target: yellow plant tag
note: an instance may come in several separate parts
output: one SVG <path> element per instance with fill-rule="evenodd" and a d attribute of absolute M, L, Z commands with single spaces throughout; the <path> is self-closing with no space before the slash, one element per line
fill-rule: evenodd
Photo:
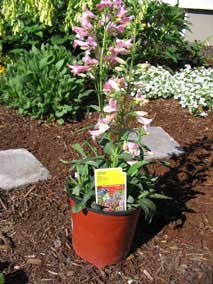
<path fill-rule="evenodd" d="M 96 199 L 96 203 L 104 207 L 104 209 L 102 210 L 109 211 L 122 211 L 126 210 L 126 173 L 122 172 L 122 168 L 106 168 L 104 169 L 96 169 L 95 172 L 95 179 Z"/>

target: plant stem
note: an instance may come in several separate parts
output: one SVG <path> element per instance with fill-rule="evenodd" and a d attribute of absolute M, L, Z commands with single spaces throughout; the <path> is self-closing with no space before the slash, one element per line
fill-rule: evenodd
<path fill-rule="evenodd" d="M 106 48 L 106 44 L 107 30 L 106 25 L 105 23 L 103 39 L 102 44 L 100 57 L 99 70 L 99 75 L 98 92 L 98 97 L 99 109 L 102 115 L 103 111 L 103 78 L 104 80 L 103 75 L 104 75 L 103 72 L 104 71 L 103 64 L 104 55 Z"/>

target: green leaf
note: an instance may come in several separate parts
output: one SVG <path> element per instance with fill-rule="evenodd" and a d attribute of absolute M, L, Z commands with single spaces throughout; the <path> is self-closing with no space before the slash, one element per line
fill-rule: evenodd
<path fill-rule="evenodd" d="M 53 45 L 60 45 L 67 41 L 67 39 L 58 35 L 55 35 L 51 37 L 50 40 Z"/>
<path fill-rule="evenodd" d="M 72 211 L 73 213 L 77 213 L 86 208 L 86 204 L 82 201 L 78 202 L 77 200 L 74 206 L 73 205 Z"/>
<path fill-rule="evenodd" d="M 55 66 L 58 71 L 60 71 L 63 66 L 64 66 L 65 61 L 66 60 L 62 59 L 58 61 Z"/>
<path fill-rule="evenodd" d="M 127 173 L 127 175 L 132 176 L 136 173 L 137 173 L 138 169 L 140 169 L 144 166 L 148 164 L 149 164 L 149 162 L 144 160 L 142 161 L 140 161 L 130 167 Z"/>
<path fill-rule="evenodd" d="M 112 142 L 108 142 L 104 147 L 104 152 L 109 155 L 112 155 L 114 152 L 114 144 Z"/>
<path fill-rule="evenodd" d="M 59 125 L 63 125 L 64 123 L 64 119 L 61 118 L 57 120 L 57 122 Z"/>
<path fill-rule="evenodd" d="M 131 153 L 126 153 L 124 152 L 118 155 L 118 157 L 119 159 L 127 161 L 133 160 L 133 155 L 129 154 Z"/>
<path fill-rule="evenodd" d="M 160 194 L 156 193 L 151 194 L 149 196 L 150 198 L 159 199 L 163 199 L 172 200 L 172 198 L 165 195 Z"/>
<path fill-rule="evenodd" d="M 0 273 L 0 284 L 4 284 L 4 279 L 5 281 L 3 273 Z"/>
<path fill-rule="evenodd" d="M 99 107 L 96 105 L 90 105 L 88 106 L 96 111 L 100 111 Z"/>
<path fill-rule="evenodd" d="M 134 198 L 130 195 L 129 194 L 127 201 L 127 203 L 131 203 L 129 204 L 134 203 Z"/>
<path fill-rule="evenodd" d="M 87 157 L 83 149 L 79 143 L 75 143 L 77 144 L 73 144 L 72 147 L 73 149 L 77 151 L 77 152 L 81 154 L 82 157 L 86 158 Z"/>

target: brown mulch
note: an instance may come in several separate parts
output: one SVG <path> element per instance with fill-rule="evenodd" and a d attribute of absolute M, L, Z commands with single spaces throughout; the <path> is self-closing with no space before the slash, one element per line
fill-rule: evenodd
<path fill-rule="evenodd" d="M 70 123 L 64 126 L 42 121 L 33 121 L 29 118 L 17 115 L 16 111 L 7 109 L 0 105 L 0 150 L 16 148 L 25 148 L 32 152 L 51 172 L 52 178 L 48 181 L 31 185 L 22 190 L 13 190 L 7 194 L 0 191 L 0 269 L 7 275 L 5 284 L 38 284 L 49 283 L 53 284 L 84 283 L 98 284 L 109 283 L 133 284 L 140 283 L 147 284 L 151 283 L 162 284 L 213 284 L 213 152 L 213 112 L 206 118 L 197 118 L 179 106 L 178 102 L 173 100 L 157 100 L 149 103 L 146 108 L 154 119 L 153 124 L 164 128 L 185 149 L 185 154 L 180 157 L 170 159 L 171 166 L 170 170 L 160 165 L 154 165 L 151 170 L 160 176 L 158 187 L 174 199 L 171 201 L 165 201 L 158 204 L 158 213 L 151 224 L 146 224 L 140 219 L 131 255 L 123 263 L 107 267 L 103 269 L 98 269 L 80 259 L 72 250 L 71 229 L 67 196 L 64 190 L 64 184 L 69 171 L 69 166 L 61 163 L 60 159 L 72 159 L 78 155 L 71 149 L 71 144 L 83 141 L 87 136 L 86 132 L 76 132 L 80 129 L 95 122 L 93 118 L 88 118 L 81 122 Z"/>

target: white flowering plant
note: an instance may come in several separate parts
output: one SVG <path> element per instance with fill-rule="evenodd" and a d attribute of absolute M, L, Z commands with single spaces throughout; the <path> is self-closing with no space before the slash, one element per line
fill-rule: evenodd
<path fill-rule="evenodd" d="M 161 66 L 152 66 L 148 64 L 138 64 L 134 71 L 135 84 L 135 88 L 132 88 L 132 95 L 136 89 L 145 95 L 144 96 L 149 99 L 168 98 L 173 97 L 178 100 L 183 108 L 187 108 L 196 115 L 206 117 L 209 111 L 213 111 L 213 69 L 211 68 L 202 67 L 192 68 L 188 65 L 185 66 L 185 68 L 172 74 L 167 70 Z M 138 86 L 139 84 L 141 88 L 138 90 Z"/>
<path fill-rule="evenodd" d="M 77 213 L 87 207 L 91 207 L 107 211 L 114 211 L 111 207 L 103 208 L 95 203 L 95 195 L 94 170 L 102 168 L 121 168 L 127 175 L 127 209 L 139 207 L 143 208 L 145 218 L 151 220 L 156 210 L 155 203 L 152 201 L 156 198 L 167 198 L 157 192 L 155 187 L 156 177 L 151 176 L 147 167 L 148 162 L 144 160 L 144 148 L 142 144 L 141 139 L 152 120 L 151 118 L 147 118 L 147 113 L 143 111 L 134 111 L 136 104 L 143 105 L 145 101 L 144 97 L 137 89 L 132 97 L 131 90 L 134 81 L 133 74 L 133 70 L 137 44 L 136 39 L 138 22 L 136 15 L 128 15 L 128 10 L 122 0 L 102 0 L 96 7 L 96 14 L 94 14 L 85 7 L 83 15 L 79 18 L 80 26 L 74 26 L 73 29 L 76 34 L 76 38 L 74 42 L 74 47 L 79 47 L 86 53 L 82 59 L 82 65 L 76 64 L 68 66 L 72 72 L 78 76 L 88 76 L 95 82 L 99 104 L 98 108 L 99 118 L 93 129 L 89 131 L 90 136 L 82 145 L 78 144 L 72 146 L 81 155 L 81 159 L 72 161 L 72 173 L 68 179 L 67 190 L 71 196 L 75 198 L 75 205 L 72 210 Z M 138 137 L 137 141 L 130 139 L 131 123 L 136 120 L 141 126 L 138 130 Z M 133 33 L 132 37 L 125 39 L 122 38 L 126 28 L 132 28 Z M 88 155 L 85 151 L 85 145 L 90 150 Z M 129 58 L 124 59 L 128 54 Z M 115 75 L 112 75 L 114 70 Z"/>

